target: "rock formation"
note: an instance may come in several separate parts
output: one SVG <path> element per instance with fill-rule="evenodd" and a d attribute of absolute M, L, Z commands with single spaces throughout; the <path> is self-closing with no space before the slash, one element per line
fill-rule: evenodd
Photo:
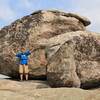
<path fill-rule="evenodd" d="M 99 55 L 100 49 L 100 34 L 94 33 L 95 32 L 85 31 L 79 31 L 75 32 L 71 32 L 61 35 L 59 35 L 50 39 L 49 38 L 47 49 L 47 57 L 49 61 L 49 63 L 47 67 L 47 78 L 50 85 L 54 87 L 63 87 L 61 86 L 77 87 L 88 88 L 93 87 L 99 85 L 100 85 L 100 59 Z"/>
<path fill-rule="evenodd" d="M 82 16 L 71 13 L 67 13 L 55 10 L 40 10 L 22 18 L 17 20 L 10 25 L 5 27 L 4 28 L 0 30 L 0 74 L 2 74 L 10 76 L 16 78 L 18 78 L 18 60 L 13 53 L 14 52 L 15 54 L 16 50 L 20 51 L 21 47 L 23 47 L 27 50 L 34 48 L 35 50 L 31 55 L 29 58 L 29 78 L 36 79 L 45 79 L 47 76 L 47 79 L 49 83 L 52 87 L 80 87 L 84 88 L 96 86 L 100 84 L 100 59 L 99 55 L 100 49 L 100 35 L 96 33 L 89 31 L 86 30 L 86 26 L 90 24 L 91 22 L 86 18 Z M 40 63 L 41 59 L 45 59 L 46 56 L 48 60 L 48 64 L 46 69 L 46 67 L 41 67 Z"/>
<path fill-rule="evenodd" d="M 31 54 L 29 64 L 30 62 L 30 70 L 29 75 L 30 73 L 30 78 L 40 78 L 42 79 L 46 77 L 46 68 L 42 67 L 41 69 L 40 64 L 40 59 L 43 58 L 44 58 L 45 52 L 44 48 L 41 48 L 40 44 L 45 46 L 49 38 L 53 37 L 60 34 L 64 34 L 65 32 L 69 32 L 81 30 L 85 30 L 85 26 L 89 25 L 90 23 L 90 22 L 87 18 L 74 14 L 70 13 L 66 13 L 54 10 L 41 10 L 43 11 L 38 11 L 33 13 L 30 15 L 29 15 L 17 20 L 10 25 L 5 27 L 4 28 L 0 30 L 0 73 L 6 75 L 13 77 L 18 77 L 18 62 L 14 54 L 12 53 L 18 50 L 20 51 L 20 48 L 23 46 L 28 50 L 32 48 L 33 48 L 37 49 Z"/>

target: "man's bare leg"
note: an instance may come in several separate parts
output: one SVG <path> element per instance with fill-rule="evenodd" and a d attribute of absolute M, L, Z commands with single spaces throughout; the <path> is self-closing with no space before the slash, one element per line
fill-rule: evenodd
<path fill-rule="evenodd" d="M 24 65 L 24 67 L 25 79 L 28 80 L 28 74 L 29 70 L 28 69 L 28 65 Z"/>
<path fill-rule="evenodd" d="M 20 79 L 22 82 L 23 78 L 23 73 L 20 73 Z"/>
<path fill-rule="evenodd" d="M 25 77 L 27 81 L 28 79 L 28 73 L 25 73 Z"/>
<path fill-rule="evenodd" d="M 23 79 L 23 67 L 24 69 L 23 65 L 20 64 L 19 66 L 19 70 L 20 78 L 21 82 Z"/>

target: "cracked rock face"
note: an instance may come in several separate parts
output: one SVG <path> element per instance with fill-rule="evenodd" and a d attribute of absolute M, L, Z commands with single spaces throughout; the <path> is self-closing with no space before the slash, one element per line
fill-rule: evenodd
<path fill-rule="evenodd" d="M 79 31 L 75 32 L 71 32 L 61 35 L 58 36 L 50 39 L 48 42 L 49 45 L 48 46 L 46 52 L 47 50 L 47 57 L 49 61 L 49 63 L 47 67 L 47 77 L 49 84 L 53 87 L 74 87 L 90 88 L 93 87 L 100 85 L 100 34 L 95 33 L 88 31 Z"/>

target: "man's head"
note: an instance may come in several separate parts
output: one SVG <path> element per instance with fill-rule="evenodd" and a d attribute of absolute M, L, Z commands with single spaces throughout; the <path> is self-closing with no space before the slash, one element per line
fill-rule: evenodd
<path fill-rule="evenodd" d="M 22 53 L 25 53 L 25 48 L 22 47 L 21 50 Z"/>

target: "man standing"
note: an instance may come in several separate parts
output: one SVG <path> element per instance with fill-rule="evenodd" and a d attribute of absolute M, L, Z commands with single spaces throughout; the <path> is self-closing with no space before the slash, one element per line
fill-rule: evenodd
<path fill-rule="evenodd" d="M 36 47 L 38 48 L 34 49 L 34 48 L 28 51 L 24 51 L 26 50 L 23 48 L 21 48 L 21 52 L 16 53 L 16 57 L 19 57 L 19 70 L 21 82 L 23 80 L 23 76 L 25 72 L 25 77 L 27 81 L 28 79 L 28 71 L 29 73 L 28 66 L 28 57 L 31 53 L 39 48 L 44 48 L 46 47 L 40 45 Z M 45 57 L 45 54 L 43 57 L 42 56 L 40 60 L 41 64 L 40 62 L 41 67 L 47 67 L 45 66 L 49 63 L 48 62 Z"/>
<path fill-rule="evenodd" d="M 34 49 L 33 49 L 30 51 L 25 51 L 25 49 L 23 48 L 21 48 L 21 52 L 16 53 L 16 57 L 19 57 L 19 64 L 20 62 L 19 69 L 20 76 L 21 82 L 23 80 L 23 76 L 25 73 L 25 77 L 27 81 L 28 79 L 28 71 L 29 73 L 28 66 L 28 57 Z"/>

